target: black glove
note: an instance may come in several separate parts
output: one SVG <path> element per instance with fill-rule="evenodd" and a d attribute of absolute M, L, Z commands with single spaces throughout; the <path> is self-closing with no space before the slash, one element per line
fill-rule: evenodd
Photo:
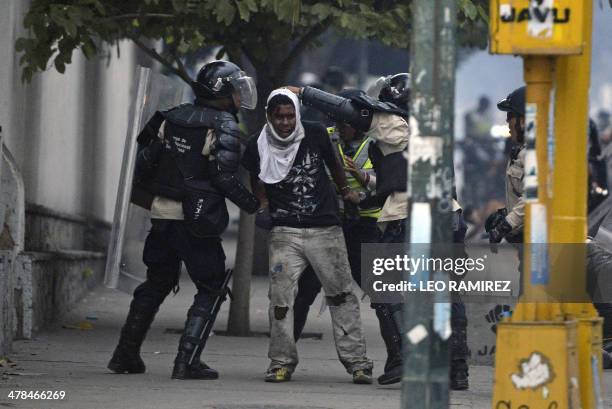
<path fill-rule="evenodd" d="M 367 192 L 360 200 L 359 207 L 363 209 L 382 207 L 386 201 L 386 197 L 380 195 L 376 195 L 375 192 Z"/>
<path fill-rule="evenodd" d="M 266 205 L 266 207 L 260 208 L 257 212 L 255 218 L 255 225 L 260 228 L 268 231 L 272 229 L 272 222 L 269 211 L 269 209 Z"/>
<path fill-rule="evenodd" d="M 512 231 L 512 228 L 508 222 L 504 219 L 494 227 L 489 233 L 489 243 L 500 243 L 505 236 Z"/>
<path fill-rule="evenodd" d="M 507 214 L 506 208 L 501 208 L 496 211 L 488 216 L 485 222 L 485 232 L 490 233 L 496 226 L 504 221 Z"/>
<path fill-rule="evenodd" d="M 360 218 L 359 209 L 358 205 L 348 201 L 344 201 L 344 205 L 343 224 L 348 226 L 349 225 L 353 225 L 359 222 Z"/>

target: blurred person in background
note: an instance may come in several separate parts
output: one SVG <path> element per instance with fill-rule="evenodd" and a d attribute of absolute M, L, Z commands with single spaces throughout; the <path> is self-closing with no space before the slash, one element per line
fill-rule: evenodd
<path fill-rule="evenodd" d="M 329 123 L 329 118 L 324 114 L 319 111 L 306 106 L 301 106 L 301 116 L 303 120 L 325 124 Z M 317 74 L 310 72 L 303 72 L 299 77 L 298 81 L 301 86 L 310 86 L 318 89 L 322 89 L 325 87 Z"/>
<path fill-rule="evenodd" d="M 610 121 L 610 116 L 609 112 L 602 110 L 598 114 L 597 126 L 601 148 L 601 157 L 605 164 L 607 181 L 612 183 L 612 125 Z"/>
<path fill-rule="evenodd" d="M 611 121 L 610 114 L 608 111 L 604 110 L 599 110 L 598 114 L 597 112 L 596 126 L 599 131 L 602 132 L 604 131 L 612 125 Z"/>
<path fill-rule="evenodd" d="M 494 180 L 498 169 L 495 167 L 496 151 L 495 141 L 491 136 L 490 132 L 493 124 L 492 117 L 490 110 L 490 100 L 485 96 L 480 96 L 477 107 L 467 113 L 464 118 L 465 130 L 464 139 L 461 144 L 464 155 L 464 175 L 465 181 L 462 194 L 462 200 L 470 206 L 475 206 L 484 203 L 489 197 L 492 190 L 490 186 L 496 184 L 473 183 L 486 175 L 488 180 Z"/>
<path fill-rule="evenodd" d="M 602 153 L 602 149 L 600 143 L 600 139 L 597 127 L 593 120 L 589 118 L 588 131 L 587 153 L 588 159 L 588 198 L 587 202 L 588 208 L 588 212 L 590 212 L 606 199 L 608 195 L 608 187 L 606 163 Z"/>
<path fill-rule="evenodd" d="M 324 74 L 321 79 L 322 87 L 321 89 L 334 94 L 339 92 L 345 88 L 347 83 L 347 75 L 340 67 L 331 65 Z"/>

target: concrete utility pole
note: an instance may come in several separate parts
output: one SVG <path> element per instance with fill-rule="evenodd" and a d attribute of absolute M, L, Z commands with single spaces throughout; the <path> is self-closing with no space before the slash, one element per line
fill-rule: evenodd
<path fill-rule="evenodd" d="M 411 127 L 414 133 L 410 136 L 408 173 L 409 210 L 407 234 L 408 250 L 411 257 L 442 256 L 441 251 L 452 242 L 452 192 L 454 183 L 453 156 L 453 126 L 455 59 L 456 55 L 455 38 L 457 5 L 455 0 L 414 0 L 413 5 L 411 55 L 410 59 L 412 80 L 411 97 Z M 451 334 L 449 293 L 436 292 L 433 298 L 429 293 L 417 291 L 409 295 L 404 306 L 404 372 L 402 392 L 402 408 L 447 408 L 449 404 L 449 357 L 448 340 Z M 427 280 L 448 281 L 448 273 L 423 271 L 406 279 L 416 283 Z"/>

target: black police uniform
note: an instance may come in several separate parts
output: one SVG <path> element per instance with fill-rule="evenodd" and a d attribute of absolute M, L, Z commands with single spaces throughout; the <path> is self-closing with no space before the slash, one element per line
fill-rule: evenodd
<path fill-rule="evenodd" d="M 119 344 L 109 366 L 114 372 L 144 373 L 145 367 L 137 353 L 159 307 L 171 290 L 178 284 L 181 262 L 185 263 L 186 268 L 197 289 L 193 304 L 189 310 L 184 332 L 180 341 L 172 378 L 216 378 L 218 374 L 199 361 L 199 356 L 191 358 L 198 345 L 202 343 L 201 334 L 204 327 L 211 318 L 212 307 L 217 297 L 224 296 L 225 257 L 218 231 L 203 235 L 199 229 L 196 233 L 184 220 L 152 219 L 152 228 L 145 242 L 143 260 L 147 267 L 147 280 L 136 288 L 126 323 L 122 330 Z M 259 202 L 240 182 L 237 176 L 240 156 L 239 130 L 235 115 L 200 104 L 185 104 L 166 111 L 157 112 L 148 123 L 138 138 L 140 149 L 137 158 L 135 179 L 136 187 L 143 189 L 151 194 L 179 202 L 184 199 L 186 182 L 197 180 L 210 182 L 211 187 L 250 213 L 256 212 Z M 207 157 L 203 155 L 204 145 L 208 142 L 210 153 Z M 158 137 L 158 132 L 163 125 L 163 142 Z"/>

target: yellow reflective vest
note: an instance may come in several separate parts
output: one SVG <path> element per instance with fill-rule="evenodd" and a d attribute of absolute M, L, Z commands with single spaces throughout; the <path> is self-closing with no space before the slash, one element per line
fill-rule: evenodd
<path fill-rule="evenodd" d="M 373 166 L 368 156 L 368 149 L 369 145 L 372 141 L 371 137 L 366 137 L 360 145 L 351 159 L 352 159 L 358 168 L 373 176 L 374 172 Z M 381 215 L 381 210 L 380 206 L 375 208 L 369 208 L 365 209 L 359 208 L 359 213 L 361 217 L 369 217 L 377 219 Z M 346 174 L 347 182 L 352 189 L 362 193 L 367 191 L 366 187 L 362 186 L 357 179 L 352 176 L 348 171 Z M 340 142 L 336 142 L 337 150 L 341 159 L 342 159 L 343 165 L 346 165 L 345 155 L 342 148 L 342 144 Z M 334 134 L 335 130 L 334 126 L 327 129 L 330 136 Z"/>

